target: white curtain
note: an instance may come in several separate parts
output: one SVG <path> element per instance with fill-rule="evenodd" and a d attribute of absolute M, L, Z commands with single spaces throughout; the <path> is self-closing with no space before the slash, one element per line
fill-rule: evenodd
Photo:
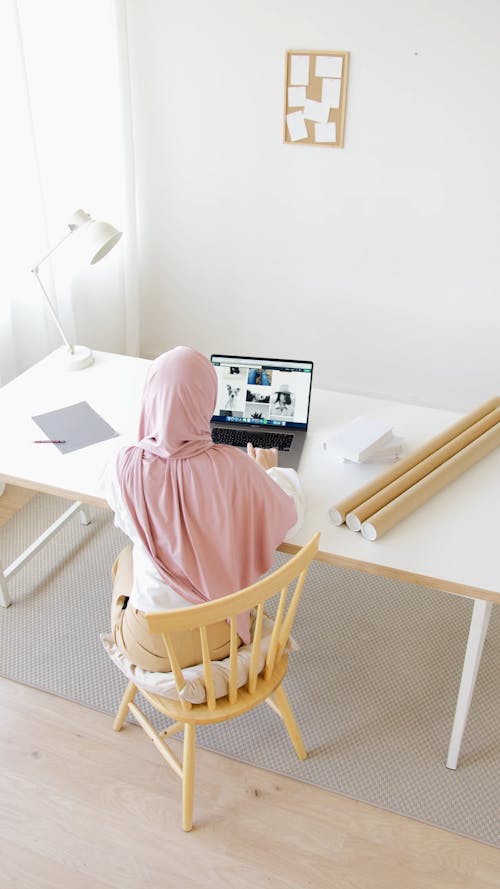
<path fill-rule="evenodd" d="M 0 82 L 3 137 L 0 141 L 0 273 L 0 381 L 5 382 L 62 343 L 43 301 L 42 293 L 30 269 L 65 235 L 71 214 L 79 207 L 123 230 L 121 242 L 97 265 L 79 268 L 70 239 L 39 270 L 70 341 L 98 349 L 139 354 L 138 264 L 135 219 L 135 182 L 128 71 L 126 0 L 2 0 L 0 7 Z"/>

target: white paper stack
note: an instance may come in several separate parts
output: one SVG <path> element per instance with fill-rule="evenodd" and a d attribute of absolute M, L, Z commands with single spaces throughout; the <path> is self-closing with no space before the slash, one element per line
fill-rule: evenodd
<path fill-rule="evenodd" d="M 325 449 L 333 451 L 339 460 L 357 463 L 376 462 L 390 462 L 399 458 L 402 451 L 402 440 L 394 434 L 391 426 L 376 420 L 361 417 L 357 417 L 336 431 L 325 443 Z"/>

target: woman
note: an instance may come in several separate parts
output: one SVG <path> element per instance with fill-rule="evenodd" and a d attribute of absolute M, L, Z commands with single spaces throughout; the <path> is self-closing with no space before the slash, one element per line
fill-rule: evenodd
<path fill-rule="evenodd" d="M 120 555 L 114 567 L 112 626 L 116 646 L 136 665 L 146 670 L 170 671 L 170 665 L 162 638 L 149 633 L 144 613 L 179 608 L 227 595 L 255 582 L 272 565 L 276 546 L 296 531 L 303 516 L 302 491 L 295 471 L 277 468 L 277 452 L 248 447 L 248 454 L 234 447 L 212 443 L 210 421 L 216 405 L 217 377 L 209 359 L 188 347 L 177 347 L 154 360 L 147 375 L 140 416 L 138 444 L 121 449 L 103 481 L 105 496 L 115 512 L 115 522 L 133 542 Z M 229 625 L 224 621 L 213 627 L 208 639 L 213 660 L 225 658 L 229 652 Z M 182 633 L 182 667 L 201 662 L 198 634 Z M 248 617 L 238 624 L 238 634 L 244 643 L 250 640 Z"/>
<path fill-rule="evenodd" d="M 290 415 L 292 411 L 291 407 L 292 403 L 291 395 L 289 393 L 281 391 L 281 392 L 276 393 L 274 402 L 272 406 L 272 414 Z"/>

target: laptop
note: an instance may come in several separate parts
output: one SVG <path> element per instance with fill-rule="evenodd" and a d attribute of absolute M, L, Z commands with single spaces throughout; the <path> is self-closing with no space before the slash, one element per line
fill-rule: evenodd
<path fill-rule="evenodd" d="M 218 377 L 218 392 L 215 412 L 211 424 L 213 442 L 246 448 L 249 441 L 256 447 L 268 448 L 275 447 L 279 450 L 279 466 L 298 468 L 308 426 L 313 369 L 313 361 L 304 361 L 211 354 L 211 361 Z"/>

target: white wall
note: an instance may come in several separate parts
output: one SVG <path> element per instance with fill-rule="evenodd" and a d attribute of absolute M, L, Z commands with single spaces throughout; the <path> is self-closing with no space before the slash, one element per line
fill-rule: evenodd
<path fill-rule="evenodd" d="M 143 284 L 142 353 L 151 356 L 178 343 L 192 344 L 206 353 L 227 351 L 314 359 L 316 384 L 466 410 L 500 389 L 498 351 L 500 262 L 498 257 L 500 198 L 499 156 L 500 8 L 497 0 L 379 0 L 188 0 L 129 0 L 128 9 Z M 285 49 L 339 49 L 351 52 L 344 149 L 282 144 Z"/>

